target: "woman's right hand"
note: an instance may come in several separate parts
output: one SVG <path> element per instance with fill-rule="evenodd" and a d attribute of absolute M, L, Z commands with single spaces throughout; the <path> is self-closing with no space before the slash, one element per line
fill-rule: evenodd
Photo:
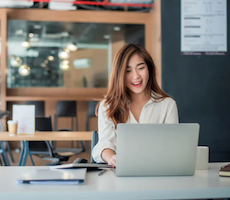
<path fill-rule="evenodd" d="M 116 166 L 116 155 L 113 155 L 109 161 L 108 160 L 108 165 L 111 165 L 114 169 Z"/>
<path fill-rule="evenodd" d="M 116 154 L 113 150 L 106 148 L 108 149 L 104 149 L 102 152 L 102 156 L 101 154 L 103 160 L 110 165 L 115 168 L 116 166 Z"/>

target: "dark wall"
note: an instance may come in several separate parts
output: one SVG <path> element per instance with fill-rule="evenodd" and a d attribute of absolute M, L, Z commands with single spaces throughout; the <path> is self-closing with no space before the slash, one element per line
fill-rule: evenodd
<path fill-rule="evenodd" d="M 178 106 L 180 121 L 182 123 L 191 123 L 195 122 L 200 124 L 200 130 L 199 145 L 207 145 L 210 149 L 210 161 L 230 161 L 230 52 L 223 56 L 217 55 L 203 55 L 199 56 L 189 55 L 182 55 L 180 51 L 180 0 L 161 0 L 161 7 L 162 29 L 162 88 L 176 100 Z M 228 52 L 230 48 L 230 24 L 227 28 L 228 33 L 227 46 Z M 230 19 L 230 0 L 228 0 L 227 8 L 228 12 L 227 20 L 229 25 Z"/>

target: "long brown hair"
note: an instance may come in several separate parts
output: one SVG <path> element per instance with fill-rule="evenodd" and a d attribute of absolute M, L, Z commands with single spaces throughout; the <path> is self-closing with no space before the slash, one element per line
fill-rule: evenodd
<path fill-rule="evenodd" d="M 108 119 L 111 119 L 114 123 L 116 127 L 118 123 L 126 123 L 129 118 L 129 102 L 130 96 L 128 91 L 125 85 L 125 77 L 129 60 L 133 54 L 137 54 L 143 58 L 148 68 L 149 74 L 149 79 L 146 88 L 146 92 L 150 95 L 157 100 L 163 99 L 170 96 L 162 90 L 159 86 L 156 80 L 156 68 L 154 64 L 153 60 L 147 51 L 142 47 L 132 44 L 127 44 L 120 49 L 116 55 L 113 61 L 112 70 L 109 83 L 108 91 L 105 97 L 105 105 L 109 107 L 106 111 Z M 99 103 L 96 109 L 96 115 L 98 112 Z"/>

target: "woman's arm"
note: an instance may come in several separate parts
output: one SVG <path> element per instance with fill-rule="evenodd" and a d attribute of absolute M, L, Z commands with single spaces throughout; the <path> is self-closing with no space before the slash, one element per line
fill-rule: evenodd
<path fill-rule="evenodd" d="M 100 104 L 98 112 L 98 132 L 99 140 L 97 144 L 93 149 L 92 154 L 94 160 L 98 163 L 102 163 L 104 162 L 109 163 L 109 161 L 115 153 L 116 151 L 116 140 L 117 142 L 116 133 L 114 127 L 114 123 L 110 120 L 108 119 L 107 114 L 106 112 L 107 108 L 104 104 L 104 102 L 103 100 Z M 107 152 L 107 150 L 110 150 L 108 156 L 106 152 L 105 155 L 105 157 L 103 151 Z M 112 151 L 113 155 L 110 154 Z"/>
<path fill-rule="evenodd" d="M 110 165 L 112 165 L 114 168 L 116 165 L 116 154 L 113 150 L 109 149 L 104 149 L 102 152 L 101 157 L 102 155 L 102 159 Z"/>

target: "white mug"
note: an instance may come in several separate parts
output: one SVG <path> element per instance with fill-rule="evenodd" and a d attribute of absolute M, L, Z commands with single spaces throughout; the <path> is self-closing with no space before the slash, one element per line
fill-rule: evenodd
<path fill-rule="evenodd" d="M 196 165 L 196 170 L 206 170 L 208 169 L 209 157 L 209 147 L 205 146 L 198 146 L 197 149 Z"/>

